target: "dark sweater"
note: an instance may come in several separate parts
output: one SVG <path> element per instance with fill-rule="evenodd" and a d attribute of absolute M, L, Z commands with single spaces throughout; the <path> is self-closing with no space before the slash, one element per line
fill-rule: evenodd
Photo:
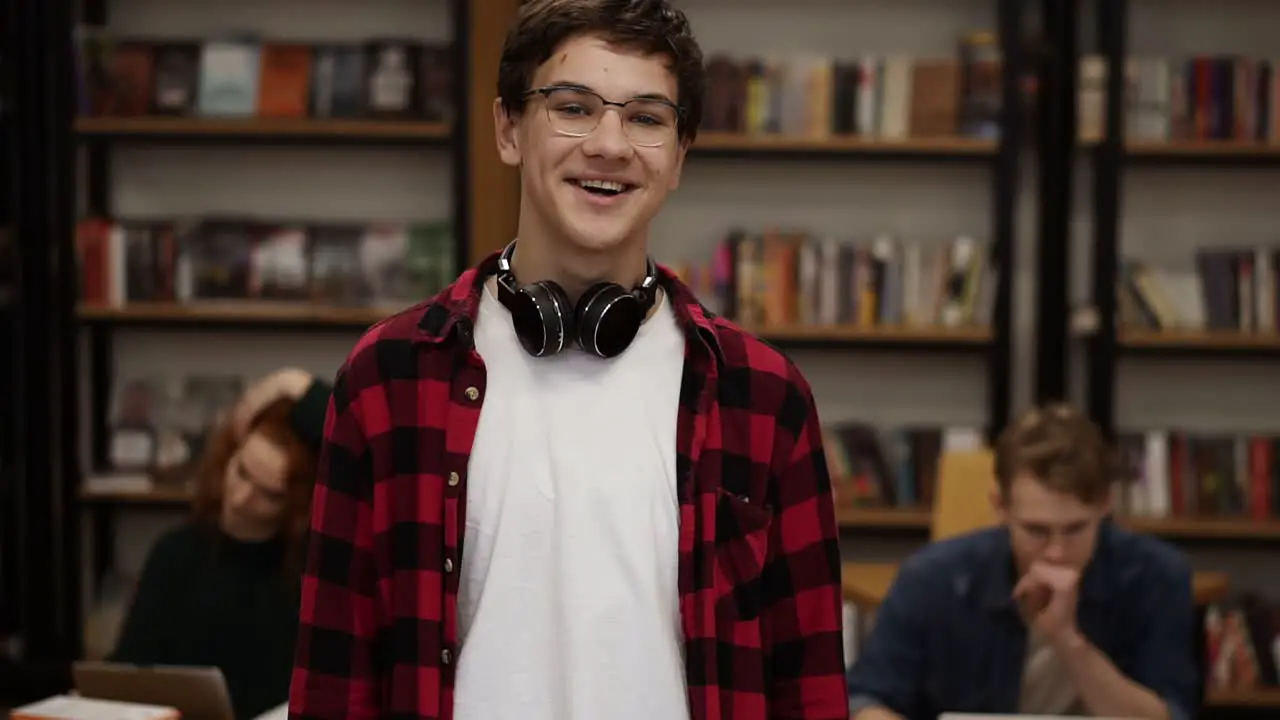
<path fill-rule="evenodd" d="M 212 528 L 186 523 L 162 536 L 150 551 L 116 649 L 110 661 L 144 665 L 217 666 L 226 678 L 236 717 L 247 720 L 287 701 L 299 610 L 299 586 L 284 573 L 285 548 L 282 540 L 254 543 L 239 542 Z M 325 418 L 332 386 L 316 379 L 296 404 L 291 421 L 300 438 L 318 452 L 323 436 Z"/>
<path fill-rule="evenodd" d="M 239 542 L 212 528 L 187 522 L 162 536 L 150 550 L 129 613 L 111 661 L 145 665 L 217 666 L 225 676 L 237 718 L 247 720 L 287 700 L 299 608 L 299 585 L 284 574 L 284 543 L 278 540 L 256 543 Z"/>

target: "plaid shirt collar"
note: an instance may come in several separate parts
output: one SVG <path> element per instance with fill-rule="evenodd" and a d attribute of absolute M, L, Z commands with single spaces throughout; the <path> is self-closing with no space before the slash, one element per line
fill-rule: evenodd
<path fill-rule="evenodd" d="M 455 329 L 474 326 L 485 281 L 496 272 L 500 251 L 495 251 L 464 272 L 449 286 L 423 304 L 422 313 L 413 336 L 414 343 L 441 343 L 453 336 Z M 715 315 L 701 304 L 690 289 L 666 266 L 658 264 L 659 283 L 665 291 L 674 311 L 677 322 L 685 333 L 689 347 L 705 352 L 706 356 L 722 364 L 724 359 L 715 323 Z"/>

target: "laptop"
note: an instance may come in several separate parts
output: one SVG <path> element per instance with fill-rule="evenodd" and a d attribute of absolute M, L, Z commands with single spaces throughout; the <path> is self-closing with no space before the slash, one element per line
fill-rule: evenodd
<path fill-rule="evenodd" d="M 224 676 L 217 667 L 145 666 L 95 661 L 80 661 L 73 664 L 72 673 L 76 691 L 83 697 L 164 706 L 178 710 L 184 720 L 236 720 Z"/>
<path fill-rule="evenodd" d="M 1016 714 L 991 714 L 948 712 L 940 715 L 938 720 L 1060 720 L 1076 718 L 1083 720 L 1086 716 L 1059 716 Z M 1092 720 L 1124 720 L 1120 718 L 1096 718 Z"/>

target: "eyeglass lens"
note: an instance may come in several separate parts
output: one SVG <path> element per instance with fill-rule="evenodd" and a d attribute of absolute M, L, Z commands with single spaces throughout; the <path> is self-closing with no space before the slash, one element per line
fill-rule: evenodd
<path fill-rule="evenodd" d="M 553 128 L 563 134 L 580 137 L 590 134 L 597 127 L 606 108 L 604 100 L 592 92 L 568 88 L 557 88 L 546 93 L 546 109 Z M 644 146 L 658 146 L 671 139 L 675 133 L 678 118 L 675 108 L 664 102 L 645 99 L 631 99 L 621 108 L 615 107 L 621 115 L 624 129 L 633 143 Z"/>

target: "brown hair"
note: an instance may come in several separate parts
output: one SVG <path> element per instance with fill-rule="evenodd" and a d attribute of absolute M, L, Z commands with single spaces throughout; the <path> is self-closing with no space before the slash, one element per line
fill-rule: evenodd
<path fill-rule="evenodd" d="M 1028 411 L 1008 426 L 1001 434 L 996 444 L 995 463 L 996 480 L 1002 494 L 1006 499 L 1013 479 L 1021 473 L 1031 475 L 1049 489 L 1069 495 L 1086 504 L 1095 505 L 1104 501 L 1110 489 L 1113 466 L 1107 445 L 1098 427 L 1079 411 L 1064 403 L 1057 403 Z"/>
<path fill-rule="evenodd" d="M 295 403 L 288 399 L 282 399 L 265 406 L 251 422 L 249 432 L 258 433 L 281 450 L 286 456 L 286 490 L 281 522 L 281 533 L 286 545 L 286 570 L 292 575 L 300 574 L 304 563 L 306 538 L 309 527 L 311 499 L 315 476 L 316 459 L 313 450 L 301 440 L 293 429 L 289 419 Z M 211 433 L 200 462 L 192 511 L 197 522 L 216 527 L 221 518 L 227 466 L 242 443 L 229 421 L 223 420 Z"/>
<path fill-rule="evenodd" d="M 537 67 L 546 62 L 561 44 L 577 36 L 596 35 L 613 45 L 667 58 L 678 85 L 677 103 L 682 109 L 679 131 L 682 141 L 692 142 L 696 137 L 702 115 L 705 78 L 703 55 L 684 13 L 672 7 L 667 0 L 525 0 L 506 37 L 499 67 L 498 93 L 505 111 L 511 116 L 522 112 L 526 104 L 525 96 Z"/>

